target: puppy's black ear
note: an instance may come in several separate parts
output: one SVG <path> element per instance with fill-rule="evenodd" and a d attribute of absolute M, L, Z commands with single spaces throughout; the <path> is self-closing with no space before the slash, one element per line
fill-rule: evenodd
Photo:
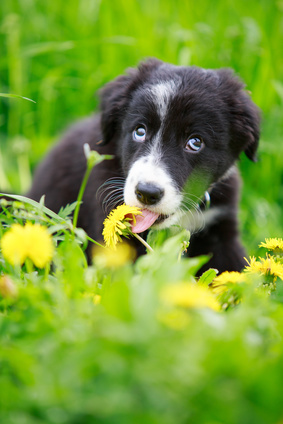
<path fill-rule="evenodd" d="M 230 69 L 223 69 L 218 71 L 218 74 L 220 78 L 220 88 L 222 92 L 222 97 L 228 106 L 228 109 L 230 113 L 231 131 L 231 146 L 235 153 L 239 155 L 243 150 L 249 159 L 255 162 L 257 161 L 257 156 L 256 154 L 258 146 L 260 133 L 260 109 L 254 104 L 245 88 L 243 83 Z"/>
<path fill-rule="evenodd" d="M 125 75 L 120 76 L 105 86 L 100 92 L 100 96 L 101 100 L 100 104 L 101 114 L 101 123 L 103 138 L 103 145 L 108 143 L 116 138 L 120 131 L 123 118 L 133 94 L 136 89 L 144 83 L 151 72 L 162 64 L 162 62 L 156 59 L 152 58 L 140 64 L 138 68 L 130 68 Z"/>

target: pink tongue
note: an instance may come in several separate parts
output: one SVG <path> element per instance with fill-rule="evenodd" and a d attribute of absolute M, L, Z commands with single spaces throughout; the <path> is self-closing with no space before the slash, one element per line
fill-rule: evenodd
<path fill-rule="evenodd" d="M 146 230 L 156 221 L 159 216 L 159 214 L 148 210 L 147 209 L 143 209 L 142 211 L 142 215 L 138 215 L 135 217 L 136 221 L 136 224 L 132 226 L 132 232 L 136 233 L 140 233 Z"/>

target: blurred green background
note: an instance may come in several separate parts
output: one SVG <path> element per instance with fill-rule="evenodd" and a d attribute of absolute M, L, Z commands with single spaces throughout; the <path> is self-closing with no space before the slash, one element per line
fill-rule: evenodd
<path fill-rule="evenodd" d="M 217 1 L 205 0 L 71 0 L 67 1 L 3 0 L 0 6 L 0 92 L 17 94 L 33 99 L 36 104 L 22 99 L 0 98 L 0 189 L 23 193 L 29 186 L 33 169 L 67 125 L 82 116 L 92 113 L 98 106 L 97 90 L 107 82 L 145 58 L 152 56 L 180 65 L 196 65 L 209 68 L 232 67 L 246 83 L 253 99 L 263 111 L 262 133 L 258 164 L 253 164 L 243 157 L 240 166 L 244 181 L 240 217 L 244 241 L 250 254 L 256 253 L 258 243 L 266 237 L 282 236 L 283 176 L 283 63 L 282 56 L 283 34 L 283 1 L 267 0 L 221 0 Z"/>

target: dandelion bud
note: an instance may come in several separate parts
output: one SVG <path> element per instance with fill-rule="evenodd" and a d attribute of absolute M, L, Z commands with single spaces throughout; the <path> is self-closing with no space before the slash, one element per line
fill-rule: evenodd
<path fill-rule="evenodd" d="M 87 168 L 90 170 L 96 165 L 106 159 L 113 159 L 114 156 L 112 155 L 102 155 L 97 152 L 98 151 L 92 150 L 91 151 L 89 144 L 87 143 L 86 142 L 83 146 L 84 154 L 87 160 Z"/>
<path fill-rule="evenodd" d="M 17 288 L 13 282 L 8 276 L 4 275 L 5 276 L 0 277 L 0 295 L 4 298 L 9 298 L 16 297 L 18 292 L 17 289 Z"/>

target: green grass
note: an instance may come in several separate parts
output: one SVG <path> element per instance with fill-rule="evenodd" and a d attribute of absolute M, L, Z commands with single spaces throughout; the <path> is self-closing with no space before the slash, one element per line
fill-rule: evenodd
<path fill-rule="evenodd" d="M 76 206 L 72 204 L 58 216 L 38 205 L 23 206 L 18 200 L 11 212 L 0 212 L 0 239 L 15 221 L 23 224 L 26 219 L 46 225 L 54 243 L 62 241 L 55 251 L 52 265 L 39 270 L 28 260 L 21 266 L 12 266 L 0 250 L 0 422 L 4 424 L 140 424 L 254 424 L 278 424 L 282 421 L 283 335 L 282 277 L 277 279 L 277 288 L 268 296 L 268 290 L 274 289 L 273 276 L 251 277 L 246 283 L 230 285 L 221 300 L 222 312 L 201 308 L 182 308 L 164 303 L 161 291 L 181 281 L 195 283 L 194 274 L 205 258 L 177 260 L 181 240 L 170 238 L 165 242 L 163 232 L 150 238 L 156 252 L 141 257 L 134 265 L 127 264 L 117 269 L 108 269 L 98 262 L 88 268 L 83 251 L 88 238 L 81 229 L 74 229 L 69 215 Z M 29 185 L 33 169 L 68 124 L 98 109 L 97 89 L 149 55 L 180 65 L 197 65 L 210 68 L 231 67 L 245 80 L 254 100 L 262 110 L 262 133 L 258 163 L 252 163 L 243 155 L 240 164 L 243 180 L 240 221 L 248 254 L 266 254 L 257 244 L 270 236 L 282 237 L 283 223 L 283 113 L 283 64 L 282 59 L 283 31 L 283 0 L 218 1 L 156 0 L 73 0 L 65 1 L 5 0 L 0 3 L 0 92 L 31 98 L 36 104 L 20 98 L 0 97 L 0 189 L 23 194 Z M 204 280 L 207 285 L 215 275 L 211 270 Z M 93 295 L 101 295 L 101 304 L 93 304 Z M 282 268 L 282 256 L 276 259 Z"/>
<path fill-rule="evenodd" d="M 0 104 L 0 166 L 1 188 L 23 193 L 30 185 L 31 171 L 68 124 L 81 117 L 89 114 L 98 107 L 97 90 L 105 83 L 146 57 L 153 56 L 180 65 L 197 65 L 210 68 L 231 67 L 243 78 L 255 101 L 263 111 L 262 136 L 259 154 L 260 160 L 256 165 L 243 160 L 240 166 L 245 181 L 241 205 L 241 222 L 244 240 L 250 252 L 256 251 L 257 242 L 266 237 L 282 234 L 282 217 L 283 193 L 282 182 L 283 146 L 282 139 L 283 67 L 281 56 L 283 37 L 283 4 L 279 1 L 212 1 L 124 0 L 69 0 L 67 7 L 65 1 L 45 2 L 7 0 L 1 3 L 0 9 L 1 19 L 0 34 L 1 56 L 0 61 L 1 91 L 24 96 L 35 100 L 35 104 L 20 99 L 2 98 Z"/>

